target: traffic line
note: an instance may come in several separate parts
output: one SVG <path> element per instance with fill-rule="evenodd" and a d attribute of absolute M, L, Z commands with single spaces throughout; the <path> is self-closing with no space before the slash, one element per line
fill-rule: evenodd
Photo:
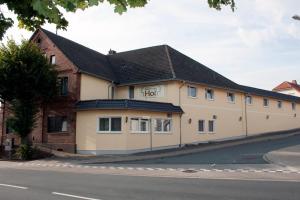
<path fill-rule="evenodd" d="M 91 200 L 102 200 L 100 199 L 91 198 L 87 197 L 74 195 L 64 193 L 52 192 L 53 195 L 55 195 L 69 197 L 80 199 Z"/>
<path fill-rule="evenodd" d="M 24 187 L 15 185 L 4 184 L 0 184 L 0 188 L 1 186 L 4 187 L 8 187 L 12 188 L 21 189 L 25 190 L 29 188 L 28 187 Z"/>

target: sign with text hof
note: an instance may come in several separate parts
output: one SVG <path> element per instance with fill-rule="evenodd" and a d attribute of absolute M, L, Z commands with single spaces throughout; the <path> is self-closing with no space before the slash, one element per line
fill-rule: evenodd
<path fill-rule="evenodd" d="M 143 97 L 162 97 L 166 94 L 164 94 L 165 87 L 162 85 L 155 85 L 153 86 L 149 86 L 141 88 L 141 92 Z"/>

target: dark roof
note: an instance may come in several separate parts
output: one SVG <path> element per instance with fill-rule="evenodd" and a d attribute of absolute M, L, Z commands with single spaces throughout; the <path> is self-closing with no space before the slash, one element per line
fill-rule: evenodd
<path fill-rule="evenodd" d="M 183 113 L 183 110 L 178 106 L 174 106 L 173 104 L 169 103 L 154 102 L 148 101 L 133 100 L 123 99 L 120 99 L 116 100 L 95 100 L 81 101 L 76 104 L 76 109 L 78 110 L 105 109 L 120 109 L 139 110 L 143 110 L 159 112 L 181 113 Z"/>
<path fill-rule="evenodd" d="M 108 80 L 113 81 L 115 80 L 115 76 L 109 64 L 106 56 L 98 52 L 65 38 L 57 35 L 44 29 L 41 29 L 49 38 L 67 57 L 70 61 L 78 67 L 79 71 L 98 76 L 102 78 Z"/>
<path fill-rule="evenodd" d="M 260 89 L 247 86 L 244 86 L 240 85 L 241 90 L 247 93 L 255 95 L 267 97 L 283 100 L 291 101 L 300 103 L 300 98 L 295 96 L 283 94 L 281 93 L 271 91 Z"/>
<path fill-rule="evenodd" d="M 93 50 L 43 29 L 39 29 L 47 35 L 50 39 L 78 68 L 80 72 L 86 73 L 108 80 L 113 81 L 117 84 L 123 85 L 155 82 L 171 80 L 180 80 L 195 83 L 241 91 L 261 96 L 271 97 L 286 100 L 300 102 L 300 98 L 294 96 L 282 94 L 275 92 L 239 85 L 207 67 L 174 49 L 167 45 L 156 46 L 123 52 L 110 55 L 104 55 Z"/>

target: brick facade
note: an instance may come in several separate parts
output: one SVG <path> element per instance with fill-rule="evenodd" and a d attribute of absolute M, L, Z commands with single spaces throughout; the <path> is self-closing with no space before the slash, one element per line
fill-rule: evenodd
<path fill-rule="evenodd" d="M 59 77 L 68 77 L 68 95 L 64 96 L 60 96 L 55 99 L 52 103 L 42 107 L 39 112 L 37 118 L 36 122 L 36 126 L 32 132 L 29 136 L 29 141 L 36 145 L 40 145 L 49 147 L 53 149 L 62 151 L 71 152 L 76 152 L 76 120 L 75 103 L 79 100 L 80 80 L 80 75 L 77 71 L 77 69 L 74 65 L 55 45 L 42 31 L 39 31 L 30 39 L 37 44 L 49 59 L 51 55 L 55 55 L 56 59 L 56 64 Z M 68 121 L 67 132 L 48 133 L 47 128 L 47 120 L 49 115 L 66 116 Z M 15 138 L 17 144 L 20 142 L 17 136 L 13 134 L 8 134 L 2 133 L 3 137 L 3 142 L 6 138 L 11 137 Z M 3 122 L 1 123 L 3 127 L 2 129 L 5 131 L 5 120 L 9 117 L 9 112 L 5 112 Z"/>

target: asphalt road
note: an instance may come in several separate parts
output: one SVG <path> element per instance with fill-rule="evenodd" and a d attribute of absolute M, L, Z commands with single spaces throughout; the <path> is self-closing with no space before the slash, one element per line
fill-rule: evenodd
<path fill-rule="evenodd" d="M 190 199 L 197 200 L 201 199 L 208 200 L 213 199 L 248 200 L 246 199 L 256 200 L 260 199 L 265 200 L 283 200 L 299 200 L 300 194 L 300 182 L 294 182 L 269 181 L 221 180 L 193 179 L 165 178 L 136 177 L 128 176 L 101 175 L 97 174 L 84 174 L 64 172 L 35 171 L 31 170 L 0 169 L 0 200 L 7 200 L 70 200 L 75 199 L 98 200 L 118 200 L 157 199 L 172 200 L 181 199 L 179 200 Z"/>
<path fill-rule="evenodd" d="M 143 161 L 127 162 L 124 164 L 162 164 L 170 166 L 175 165 L 183 165 L 188 164 L 188 165 L 211 164 L 215 164 L 219 165 L 226 164 L 268 164 L 263 158 L 264 154 L 268 153 L 268 152 L 283 148 L 300 144 L 300 135 L 289 136 L 290 137 L 258 142 L 246 144 L 223 148 L 215 150 L 207 151 L 188 155 L 173 157 Z"/>

